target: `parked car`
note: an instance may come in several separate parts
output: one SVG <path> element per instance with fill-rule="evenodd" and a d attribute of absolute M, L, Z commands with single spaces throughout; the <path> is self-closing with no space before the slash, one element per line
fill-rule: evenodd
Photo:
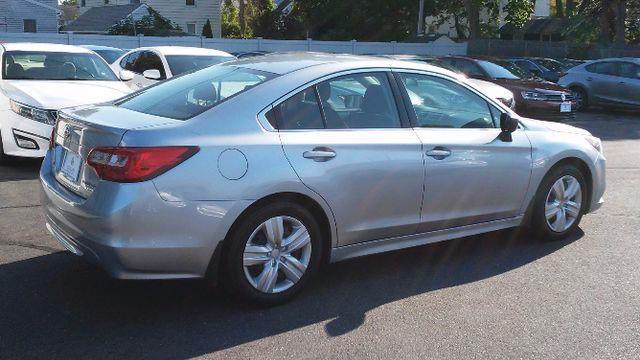
<path fill-rule="evenodd" d="M 23 157 L 43 157 L 49 145 L 49 138 L 59 109 L 67 107 L 108 101 L 124 96 L 132 91 L 120 81 L 102 58 L 91 51 L 80 47 L 54 44 L 20 43 L 6 43 L 0 45 L 0 162 L 7 155 Z"/>
<path fill-rule="evenodd" d="M 566 68 L 563 64 L 556 60 L 548 58 L 540 58 L 532 57 L 530 58 L 516 58 L 510 59 L 515 65 L 520 67 L 534 75 L 548 81 L 556 83 L 560 77 L 566 73 Z"/>
<path fill-rule="evenodd" d="M 513 93 L 509 90 L 501 86 L 485 80 L 471 78 L 468 80 L 473 83 L 486 94 L 500 101 L 504 104 L 512 109 L 515 109 L 515 99 Z M 425 63 L 436 66 L 464 75 L 461 71 L 445 62 L 435 57 L 411 55 L 381 55 L 385 57 L 398 60 L 411 61 L 415 61 Z"/>
<path fill-rule="evenodd" d="M 180 74 L 234 59 L 236 58 L 232 55 L 223 51 L 201 48 L 170 46 L 161 46 L 157 47 L 147 47 L 135 49 L 128 52 L 119 58 L 112 66 L 115 72 L 134 90 L 149 86 L 159 81 L 171 78 Z"/>
<path fill-rule="evenodd" d="M 617 108 L 640 108 L 640 58 L 611 58 L 587 62 L 571 69 L 560 79 L 559 84 L 569 88 L 572 92 L 576 100 L 578 109 L 584 109 L 591 105 L 609 106 Z"/>
<path fill-rule="evenodd" d="M 113 47 L 104 46 L 88 45 L 79 45 L 82 47 L 93 51 L 102 57 L 108 64 L 112 64 L 125 53 L 125 50 Z"/>
<path fill-rule="evenodd" d="M 458 56 L 448 56 L 441 59 L 457 68 L 471 78 L 477 78 L 493 82 L 510 90 L 514 94 L 516 103 L 516 112 L 521 115 L 543 120 L 566 121 L 575 117 L 575 104 L 572 94 L 566 89 L 556 84 L 545 81 L 523 78 L 524 73 L 512 63 L 507 60 L 488 58 L 477 58 Z"/>
<path fill-rule="evenodd" d="M 255 302 L 274 303 L 291 298 L 321 269 L 319 264 L 528 224 L 544 239 L 562 239 L 574 232 L 582 216 L 603 204 L 605 161 L 599 139 L 576 127 L 521 118 L 502 103 L 486 95 L 465 78 L 443 69 L 423 64 L 360 56 L 295 53 L 256 57 L 215 65 L 162 83 L 114 103 L 66 110 L 60 116 L 53 143 L 40 170 L 47 227 L 56 239 L 74 253 L 100 265 L 117 278 L 144 279 L 207 277 L 215 283 L 217 274 L 230 290 Z M 68 141 L 66 134 L 83 134 Z"/>

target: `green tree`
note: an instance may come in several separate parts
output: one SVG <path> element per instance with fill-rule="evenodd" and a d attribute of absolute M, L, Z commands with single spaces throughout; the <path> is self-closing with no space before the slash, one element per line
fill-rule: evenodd
<path fill-rule="evenodd" d="M 514 25 L 517 29 L 522 29 L 526 23 L 530 19 L 532 14 L 534 10 L 534 4 L 529 0 L 509 0 L 503 9 L 507 14 L 505 18 L 506 22 Z"/>
<path fill-rule="evenodd" d="M 240 38 L 242 34 L 241 31 L 239 21 L 238 10 L 233 4 L 232 0 L 225 0 L 222 6 L 221 13 L 221 25 L 222 37 L 229 38 Z"/>
<path fill-rule="evenodd" d="M 202 36 L 208 38 L 213 38 L 213 33 L 211 23 L 209 19 L 208 18 L 202 30 Z"/>
<path fill-rule="evenodd" d="M 134 21 L 131 16 L 121 20 L 109 28 L 108 33 L 111 35 L 133 35 L 142 34 L 146 36 L 165 36 L 178 35 L 182 34 L 182 29 L 177 25 L 173 24 L 170 20 L 165 18 L 155 10 L 149 7 L 148 10 L 148 14 L 139 19 Z"/>
<path fill-rule="evenodd" d="M 275 4 L 273 0 L 253 0 L 253 13 L 249 23 L 254 36 L 269 38 L 273 37 L 277 31 L 277 27 L 278 19 L 275 13 Z"/>

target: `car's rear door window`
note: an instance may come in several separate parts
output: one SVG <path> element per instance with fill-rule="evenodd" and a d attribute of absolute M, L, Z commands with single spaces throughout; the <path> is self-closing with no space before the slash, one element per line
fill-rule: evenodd
<path fill-rule="evenodd" d="M 487 102 L 479 96 L 461 85 L 448 80 L 433 76 L 418 74 L 401 73 L 400 78 L 406 90 L 415 113 L 418 127 L 441 128 L 496 128 L 496 121 Z"/>

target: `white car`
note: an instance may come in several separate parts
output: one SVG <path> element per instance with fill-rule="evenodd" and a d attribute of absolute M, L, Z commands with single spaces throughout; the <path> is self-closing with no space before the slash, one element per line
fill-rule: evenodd
<path fill-rule="evenodd" d="M 156 47 L 145 47 L 132 50 L 123 55 L 110 66 L 129 87 L 136 90 L 149 86 L 159 81 L 173 77 L 183 73 L 235 59 L 233 55 L 225 52 L 211 49 L 173 46 L 160 46 Z"/>
<path fill-rule="evenodd" d="M 90 50 L 75 46 L 52 44 L 26 43 L 6 43 L 0 45 L 0 161 L 7 155 L 21 157 L 44 157 L 49 145 L 49 138 L 59 110 L 63 108 L 110 101 L 124 96 L 132 92 L 115 74 L 103 59 Z"/>

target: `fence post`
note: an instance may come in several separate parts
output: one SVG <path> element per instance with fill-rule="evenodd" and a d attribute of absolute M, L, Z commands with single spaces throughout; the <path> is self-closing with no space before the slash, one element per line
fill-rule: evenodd
<path fill-rule="evenodd" d="M 262 45 L 263 37 L 258 37 L 257 40 L 257 50 L 260 51 L 262 50 Z"/>
<path fill-rule="evenodd" d="M 204 37 L 202 36 L 200 36 L 200 47 L 203 48 L 204 48 Z"/>
<path fill-rule="evenodd" d="M 138 39 L 138 47 L 142 47 L 143 40 L 142 42 L 142 40 L 143 34 L 139 34 L 137 35 Z"/>
<path fill-rule="evenodd" d="M 73 32 L 67 32 L 67 45 L 72 45 L 72 42 Z"/>
<path fill-rule="evenodd" d="M 307 51 L 311 51 L 312 40 L 311 38 L 307 38 Z"/>
<path fill-rule="evenodd" d="M 352 52 L 352 54 L 356 54 L 356 48 L 357 40 L 353 39 L 355 40 L 351 40 Z"/>
<path fill-rule="evenodd" d="M 392 54 L 395 55 L 396 55 L 397 51 L 396 52 L 397 48 L 397 41 L 391 41 L 392 47 Z"/>

